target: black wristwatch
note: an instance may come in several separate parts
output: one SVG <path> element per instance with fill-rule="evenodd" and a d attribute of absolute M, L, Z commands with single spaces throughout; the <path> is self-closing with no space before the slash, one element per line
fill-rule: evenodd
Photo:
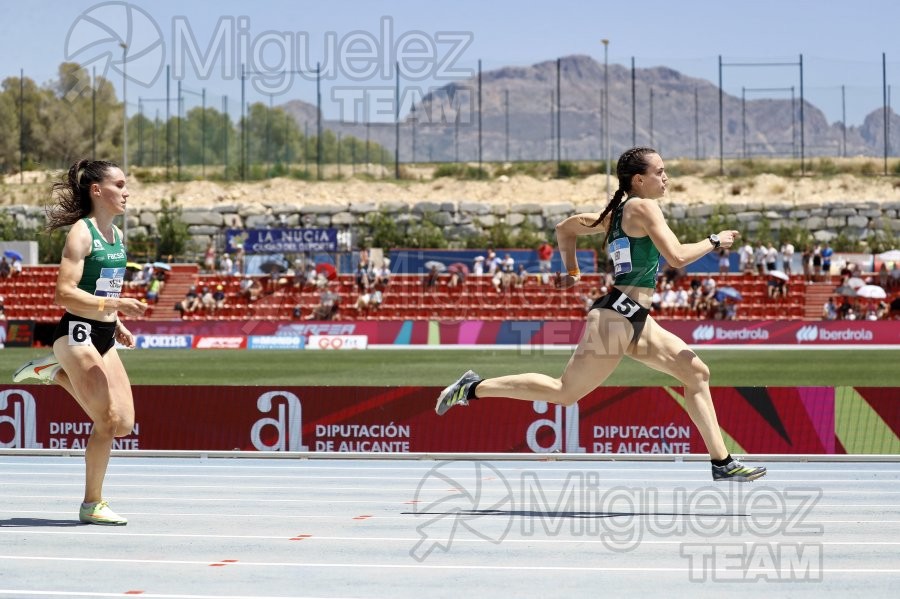
<path fill-rule="evenodd" d="M 720 247 L 721 243 L 720 239 L 719 239 L 718 235 L 714 234 L 710 234 L 708 238 L 709 241 L 713 244 L 714 248 L 714 249 L 718 249 Z"/>

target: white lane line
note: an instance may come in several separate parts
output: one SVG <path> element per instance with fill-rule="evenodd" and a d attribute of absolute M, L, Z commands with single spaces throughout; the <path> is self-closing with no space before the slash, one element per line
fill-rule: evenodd
<path fill-rule="evenodd" d="M 40 531 L 24 530 L 8 531 L 0 530 L 0 534 L 67 535 L 85 535 L 120 538 L 125 537 L 143 538 L 202 539 L 266 540 L 291 541 L 298 537 L 291 535 L 223 535 L 199 534 L 141 533 L 132 533 L 117 531 L 96 530 L 95 526 L 89 533 L 86 529 L 93 527 L 79 527 L 79 530 Z M 415 543 L 421 540 L 422 536 L 400 537 L 336 536 L 310 534 L 301 540 L 306 544 L 322 541 L 350 542 L 405 543 Z M 585 535 L 577 538 L 504 538 L 500 543 L 545 545 L 562 544 L 608 544 L 609 540 L 591 538 L 598 535 Z M 839 546 L 900 546 L 900 541 L 809 541 L 814 545 Z M 681 545 L 685 540 L 641 540 L 637 545 Z M 482 544 L 483 543 L 497 544 L 492 540 L 477 538 L 461 538 L 453 537 L 453 542 Z M 754 546 L 759 540 L 743 541 L 728 536 L 718 539 L 729 544 L 740 543 Z M 766 542 L 776 542 L 780 540 L 797 542 L 798 536 L 791 536 L 783 538 L 766 536 Z"/>
<path fill-rule="evenodd" d="M 500 470 L 513 472 L 539 470 L 543 472 L 561 471 L 596 472 L 670 473 L 677 468 L 679 472 L 706 471 L 707 463 L 693 461 L 687 462 L 672 462 L 664 467 L 646 467 L 640 461 L 621 462 L 611 465 L 586 462 L 576 467 L 570 462 L 533 461 L 524 466 L 512 466 L 507 462 L 503 462 L 474 458 L 464 462 L 468 466 L 455 466 L 451 464 L 462 460 L 433 461 L 426 464 L 418 463 L 403 468 L 393 467 L 361 466 L 357 467 L 339 466 L 293 465 L 282 462 L 271 465 L 242 464 L 218 465 L 199 462 L 195 464 L 148 464 L 131 461 L 125 462 L 123 458 L 114 458 L 110 468 L 122 470 L 138 469 L 181 470 L 191 468 L 210 471 L 219 470 L 235 471 L 246 470 L 292 470 L 309 471 L 326 470 L 330 472 L 380 471 L 387 470 L 407 472 L 426 471 L 439 467 L 442 472 L 454 471 L 470 473 L 474 463 L 489 464 Z M 778 471 L 791 471 L 792 475 L 823 473 L 837 474 L 845 472 L 849 475 L 864 474 L 900 474 L 900 468 L 893 467 L 856 469 L 845 463 L 835 464 L 835 468 L 804 468 L 804 463 L 778 462 Z M 35 467 L 68 468 L 83 470 L 83 459 L 69 463 L 56 463 L 24 460 L 20 462 L 0 462 L 0 466 L 7 466 L 27 469 L 30 474 Z M 346 478 L 350 475 L 324 474 L 322 478 Z M 353 478 L 396 478 L 381 475 L 368 477 L 352 474 Z M 130 473 L 136 476 L 155 476 L 154 472 L 146 474 Z M 192 474 L 181 474 L 173 473 L 166 476 L 192 476 Z M 219 476 L 248 476 L 243 474 L 223 474 Z M 410 478 L 397 475 L 397 479 Z M 120 471 L 119 475 L 130 474 Z M 744 461 L 753 461 L 751 457 Z M 278 476 L 274 475 L 256 475 L 261 476 Z"/>
<path fill-rule="evenodd" d="M 670 572 L 685 573 L 685 567 L 664 567 L 644 565 L 634 567 L 570 566 L 557 566 L 530 564 L 516 565 L 456 564 L 435 564 L 413 563 L 398 564 L 388 563 L 359 563 L 297 562 L 260 562 L 239 561 L 230 563 L 228 567 L 249 568 L 269 567 L 274 568 L 315 568 L 358 569 L 362 568 L 377 569 L 404 569 L 480 571 L 521 571 L 528 572 L 539 571 L 580 572 Z M 116 563 L 134 564 L 208 566 L 210 560 L 180 560 L 109 558 L 22 556 L 0 555 L 0 560 L 90 563 L 100 563 L 107 565 Z M 864 574 L 887 573 L 900 573 L 900 568 L 834 568 L 822 567 L 822 573 L 857 573 Z M 771 572 L 771 568 L 747 568 L 744 573 L 761 572 Z"/>
<path fill-rule="evenodd" d="M 281 595 L 275 596 L 249 595 L 223 595 L 171 594 L 149 593 L 144 592 L 136 593 L 115 593 L 64 591 L 44 591 L 9 589 L 0 589 L 0 596 L 10 596 L 16 598 L 28 596 L 53 597 L 96 597 L 100 598 L 111 597 L 134 597 L 156 599 L 326 599 L 322 597 L 302 596 L 285 596 Z M 348 599 L 350 598 L 330 597 L 327 599 Z"/>

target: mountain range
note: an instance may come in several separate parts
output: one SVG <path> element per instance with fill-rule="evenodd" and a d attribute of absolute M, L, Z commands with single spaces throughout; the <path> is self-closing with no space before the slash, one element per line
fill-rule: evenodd
<path fill-rule="evenodd" d="M 481 105 L 482 157 L 483 161 L 556 160 L 558 147 L 563 160 L 594 160 L 602 158 L 604 65 L 590 57 L 577 55 L 559 59 L 560 103 L 557 98 L 557 60 L 547 61 L 527 67 L 506 67 L 482 73 Z M 632 69 L 611 63 L 608 68 L 610 153 L 613 158 L 632 145 L 652 145 L 668 158 L 717 158 L 719 154 L 719 88 L 707 80 L 690 77 L 668 67 L 635 68 L 632 95 Z M 400 125 L 400 160 L 406 162 L 478 161 L 478 89 L 477 76 L 416 95 L 403 86 L 404 96 L 415 98 Z M 799 91 L 793 99 L 746 99 L 723 93 L 723 122 L 724 154 L 726 158 L 799 156 L 801 151 L 801 113 Z M 865 117 L 862 125 L 843 128 L 841 122 L 829 123 L 823 112 L 808 101 L 803 102 L 803 152 L 806 157 L 884 156 L 883 109 L 875 109 Z M 393 151 L 397 134 L 393 123 L 366 123 L 360 118 L 353 122 L 323 119 L 323 129 L 372 141 Z M 315 133 L 317 107 L 296 99 L 281 106 L 303 127 Z M 900 148 L 900 116 L 889 110 L 889 148 Z"/>

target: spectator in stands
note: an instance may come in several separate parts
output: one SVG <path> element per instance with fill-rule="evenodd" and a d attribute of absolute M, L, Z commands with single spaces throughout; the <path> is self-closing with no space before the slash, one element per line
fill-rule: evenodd
<path fill-rule="evenodd" d="M 5 300 L 4 296 L 0 296 L 0 319 L 4 319 L 6 318 L 5 313 Z"/>
<path fill-rule="evenodd" d="M 473 268 L 473 275 L 480 276 L 484 274 L 484 268 L 485 260 L 484 256 L 478 256 L 474 257 Z"/>
<path fill-rule="evenodd" d="M 822 262 L 822 270 L 825 282 L 831 282 L 831 265 L 834 252 L 829 243 L 826 242 L 825 246 L 822 250 L 821 254 Z"/>
<path fill-rule="evenodd" d="M 822 319 L 832 321 L 838 319 L 838 311 L 834 301 L 834 297 L 829 297 L 823 306 Z"/>
<path fill-rule="evenodd" d="M 21 260 L 15 257 L 11 265 L 11 269 L 10 276 L 14 278 L 20 276 L 22 272 L 23 266 Z"/>
<path fill-rule="evenodd" d="M 242 280 L 240 285 L 239 292 L 240 297 L 251 303 L 257 301 L 261 296 L 264 290 L 261 282 L 247 273 Z"/>
<path fill-rule="evenodd" d="M 432 291 L 436 290 L 439 280 L 440 273 L 438 267 L 434 264 L 429 271 L 425 276 L 423 282 L 423 286 L 425 290 Z"/>
<path fill-rule="evenodd" d="M 204 254 L 204 261 L 205 271 L 208 273 L 214 273 L 216 265 L 216 247 L 211 236 Z"/>
<path fill-rule="evenodd" d="M 8 278 L 11 273 L 11 266 L 7 260 L 8 259 L 4 256 L 0 258 L 0 278 Z"/>
<path fill-rule="evenodd" d="M 160 294 L 162 290 L 163 284 L 162 276 L 158 273 L 153 276 L 148 285 L 145 294 L 146 301 L 150 304 L 154 304 L 158 302 Z"/>
<path fill-rule="evenodd" d="M 216 290 L 213 294 L 213 298 L 215 303 L 214 307 L 216 311 L 224 307 L 226 302 L 226 295 L 223 287 L 221 284 L 216 286 Z"/>
<path fill-rule="evenodd" d="M 714 313 L 714 319 L 719 320 L 735 320 L 737 309 L 737 302 L 729 296 L 724 297 L 722 302 L 719 302 Z"/>
<path fill-rule="evenodd" d="M 371 290 L 359 296 L 356 305 L 357 309 L 361 311 L 376 312 L 381 307 L 383 300 L 383 295 L 382 291 L 373 287 Z"/>
<path fill-rule="evenodd" d="M 718 302 L 716 298 L 717 286 L 716 280 L 710 276 L 703 280 L 701 287 L 701 296 L 698 305 L 698 316 L 704 318 L 712 315 L 718 306 Z"/>
<path fill-rule="evenodd" d="M 661 279 L 661 283 L 663 287 L 668 284 L 674 285 L 680 279 L 685 275 L 684 269 L 679 269 L 667 263 L 662 270 Z"/>
<path fill-rule="evenodd" d="M 200 299 L 194 286 L 191 286 L 182 300 L 176 305 L 176 309 L 180 312 L 182 317 L 194 313 L 201 305 Z"/>
<path fill-rule="evenodd" d="M 234 263 L 229 253 L 226 253 L 223 257 L 220 263 L 220 273 L 229 276 L 234 274 Z"/>
<path fill-rule="evenodd" d="M 813 281 L 818 282 L 822 281 L 822 250 L 820 245 L 816 244 L 812 251 L 812 265 Z"/>
<path fill-rule="evenodd" d="M 853 313 L 853 308 L 850 302 L 848 297 L 842 295 L 842 301 L 838 309 L 838 320 L 855 320 L 855 316 Z"/>
<path fill-rule="evenodd" d="M 762 275 L 766 273 L 765 269 L 767 254 L 767 250 L 765 246 L 762 242 L 759 242 L 754 253 L 754 262 L 757 274 Z"/>
<path fill-rule="evenodd" d="M 373 276 L 370 276 L 370 272 L 368 267 L 368 263 L 360 261 L 355 274 L 355 281 L 358 292 L 362 294 L 368 291 L 372 282 Z"/>
<path fill-rule="evenodd" d="M 553 246 L 545 240 L 538 246 L 537 251 L 539 271 L 542 283 L 545 284 L 549 283 L 552 265 L 553 250 Z"/>
<path fill-rule="evenodd" d="M 208 315 L 213 315 L 215 311 L 215 300 L 213 296 L 212 292 L 208 286 L 204 286 L 202 289 L 202 292 L 200 300 L 203 308 Z"/>
<path fill-rule="evenodd" d="M 900 294 L 890 302 L 889 306 L 889 310 L 886 318 L 892 319 L 896 319 L 900 318 Z"/>
<path fill-rule="evenodd" d="M 742 273 L 752 273 L 754 269 L 754 252 L 751 244 L 748 241 L 742 245 L 739 250 L 739 268 Z"/>
<path fill-rule="evenodd" d="M 893 267 L 890 274 L 890 279 L 891 281 L 890 286 L 891 290 L 900 288 L 900 260 L 894 262 Z"/>
<path fill-rule="evenodd" d="M 513 285 L 520 288 L 525 286 L 529 279 L 529 274 L 524 264 L 520 264 L 514 280 Z"/>
<path fill-rule="evenodd" d="M 812 260 L 813 254 L 811 247 L 806 245 L 801 255 L 801 266 L 804 278 L 807 283 L 813 282 Z"/>
<path fill-rule="evenodd" d="M 782 271 L 791 276 L 792 272 L 792 266 L 795 249 L 793 245 L 790 241 L 786 241 L 781 247 L 780 251 L 782 258 Z"/>
<path fill-rule="evenodd" d="M 328 289 L 326 285 L 320 295 L 320 302 L 305 319 L 308 320 L 333 320 L 339 310 L 340 296 Z"/>
<path fill-rule="evenodd" d="M 687 311 L 690 304 L 690 298 L 689 293 L 686 288 L 682 285 L 677 288 L 674 305 L 674 310 L 676 314 L 684 315 Z"/>
<path fill-rule="evenodd" d="M 676 303 L 677 294 L 674 287 L 671 283 L 666 283 L 662 290 L 660 304 L 661 312 L 667 316 L 671 316 L 673 314 Z"/>
<path fill-rule="evenodd" d="M 390 281 L 391 272 L 390 267 L 390 259 L 384 256 L 381 266 L 373 269 L 372 274 L 373 280 L 372 278 L 373 285 L 377 288 L 383 289 L 387 287 Z"/>
<path fill-rule="evenodd" d="M 726 275 L 730 270 L 730 251 L 724 248 L 720 248 L 718 252 L 718 267 L 720 275 Z"/>
<path fill-rule="evenodd" d="M 879 285 L 884 289 L 889 289 L 890 285 L 890 274 L 885 263 L 883 261 L 878 271 L 878 275 Z"/>
<path fill-rule="evenodd" d="M 487 255 L 486 262 L 488 274 L 492 275 L 499 271 L 501 267 L 502 261 L 500 257 L 495 252 L 492 247 L 488 247 L 487 251 Z"/>
<path fill-rule="evenodd" d="M 234 261 L 233 274 L 239 274 L 244 272 L 244 267 L 245 253 L 244 248 L 241 246 L 236 249 L 235 254 Z"/>
<path fill-rule="evenodd" d="M 770 272 L 776 270 L 778 257 L 778 249 L 777 251 L 771 241 L 766 248 L 766 272 Z"/>
<path fill-rule="evenodd" d="M 448 288 L 455 288 L 461 286 L 465 282 L 466 272 L 461 269 L 451 267 L 451 268 L 447 285 Z"/>
<path fill-rule="evenodd" d="M 767 294 L 770 299 L 782 299 L 786 297 L 787 293 L 787 286 L 786 281 L 769 275 L 767 282 Z"/>

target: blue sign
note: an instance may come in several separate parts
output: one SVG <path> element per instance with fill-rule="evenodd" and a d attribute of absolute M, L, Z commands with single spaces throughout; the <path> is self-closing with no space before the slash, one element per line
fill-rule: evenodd
<path fill-rule="evenodd" d="M 136 338 L 136 348 L 143 349 L 188 349 L 192 348 L 193 342 L 193 335 L 188 335 L 146 334 L 148 335 L 138 335 Z"/>
<path fill-rule="evenodd" d="M 304 349 L 305 341 L 304 337 L 298 336 L 277 335 L 275 336 L 250 336 L 248 340 L 248 349 L 284 349 L 293 350 Z"/>
<path fill-rule="evenodd" d="M 286 228 L 284 229 L 227 229 L 226 234 L 226 251 L 231 252 L 242 248 L 246 254 L 266 254 L 312 252 L 334 252 L 338 251 L 337 229 L 310 229 L 306 228 L 294 229 Z"/>

